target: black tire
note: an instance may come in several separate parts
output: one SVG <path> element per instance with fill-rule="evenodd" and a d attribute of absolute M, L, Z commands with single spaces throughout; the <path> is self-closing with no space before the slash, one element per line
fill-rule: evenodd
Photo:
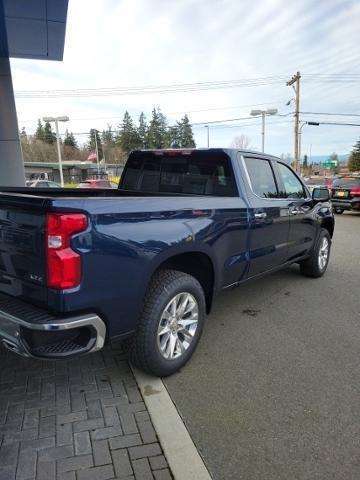
<path fill-rule="evenodd" d="M 200 338 L 203 328 L 206 316 L 206 309 L 204 292 L 199 282 L 192 276 L 182 272 L 173 270 L 161 270 L 154 275 L 150 284 L 145 297 L 143 309 L 136 333 L 125 342 L 125 349 L 131 362 L 140 369 L 148 373 L 158 376 L 167 376 L 173 374 L 186 364 L 192 355 Z M 188 347 L 179 357 L 171 359 L 167 359 L 161 354 L 158 342 L 158 329 L 161 317 L 165 308 L 176 295 L 184 292 L 189 293 L 196 300 L 198 309 L 198 320 L 197 327 L 192 340 Z"/>
<path fill-rule="evenodd" d="M 335 207 L 334 210 L 336 214 L 342 214 L 344 213 L 344 209 L 338 208 L 340 207 Z"/>
<path fill-rule="evenodd" d="M 299 263 L 302 274 L 309 277 L 316 278 L 321 277 L 325 272 L 327 268 L 329 262 L 331 250 L 331 238 L 328 231 L 325 229 L 321 229 L 317 243 L 314 247 L 310 258 Z M 319 258 L 320 256 L 320 251 L 323 245 L 324 239 L 326 239 L 328 243 L 328 253 L 327 258 L 325 264 L 321 267 Z"/>

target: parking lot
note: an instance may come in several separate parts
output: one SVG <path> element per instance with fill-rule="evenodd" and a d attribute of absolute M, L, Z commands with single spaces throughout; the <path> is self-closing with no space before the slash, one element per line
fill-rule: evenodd
<path fill-rule="evenodd" d="M 360 337 L 359 280 L 360 258 L 358 247 L 360 232 L 360 214 L 346 213 L 337 217 L 331 261 L 326 275 L 318 281 L 302 277 L 296 266 L 235 290 L 224 292 L 217 300 L 196 353 L 184 370 L 164 380 L 167 388 L 208 468 L 215 480 L 330 479 L 360 479 L 360 460 L 359 345 Z M 62 363 L 29 361 L 2 350 L 0 372 L 0 479 L 47 479 L 103 478 L 170 479 L 171 475 L 132 374 L 121 350 L 108 350 L 74 361 Z"/>
<path fill-rule="evenodd" d="M 360 215 L 346 213 L 337 217 L 331 261 L 326 275 L 318 281 L 301 276 L 296 266 L 235 290 L 223 293 L 217 300 L 197 352 L 183 371 L 167 379 L 165 383 L 210 471 L 215 479 L 273 480 L 360 479 L 360 394 L 359 387 L 360 301 L 359 297 L 360 265 L 359 241 L 360 235 Z"/>

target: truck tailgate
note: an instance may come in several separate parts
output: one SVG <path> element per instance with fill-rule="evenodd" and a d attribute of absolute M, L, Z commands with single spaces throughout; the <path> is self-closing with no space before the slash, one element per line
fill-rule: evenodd
<path fill-rule="evenodd" d="M 0 292 L 24 299 L 40 306 L 46 305 L 47 297 L 47 291 L 45 283 L 45 268 L 44 229 L 45 210 L 40 208 L 39 199 L 29 198 L 22 202 L 24 206 L 20 205 L 19 199 L 10 195 L 6 195 L 6 200 L 1 194 L 0 201 Z"/>

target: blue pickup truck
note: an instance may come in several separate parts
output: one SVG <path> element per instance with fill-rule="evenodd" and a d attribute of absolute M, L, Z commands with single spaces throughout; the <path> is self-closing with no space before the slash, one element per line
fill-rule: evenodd
<path fill-rule="evenodd" d="M 229 149 L 176 149 L 170 150 L 133 151 L 129 156 L 118 189 L 41 189 L 0 187 L 0 343 L 18 354 L 41 359 L 60 359 L 100 350 L 108 339 L 121 337 L 132 362 L 145 371 L 162 376 L 171 374 L 184 365 L 194 352 L 215 296 L 218 292 L 295 263 L 299 264 L 301 273 L 311 277 L 321 277 L 327 269 L 334 227 L 334 219 L 327 189 L 316 188 L 311 195 L 300 177 L 278 158 L 259 153 Z"/>

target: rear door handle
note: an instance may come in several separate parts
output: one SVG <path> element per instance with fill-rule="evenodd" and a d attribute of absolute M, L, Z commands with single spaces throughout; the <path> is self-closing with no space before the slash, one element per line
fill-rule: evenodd
<path fill-rule="evenodd" d="M 255 213 L 254 215 L 255 219 L 265 219 L 267 217 L 267 213 L 266 212 L 263 212 L 259 213 Z"/>

